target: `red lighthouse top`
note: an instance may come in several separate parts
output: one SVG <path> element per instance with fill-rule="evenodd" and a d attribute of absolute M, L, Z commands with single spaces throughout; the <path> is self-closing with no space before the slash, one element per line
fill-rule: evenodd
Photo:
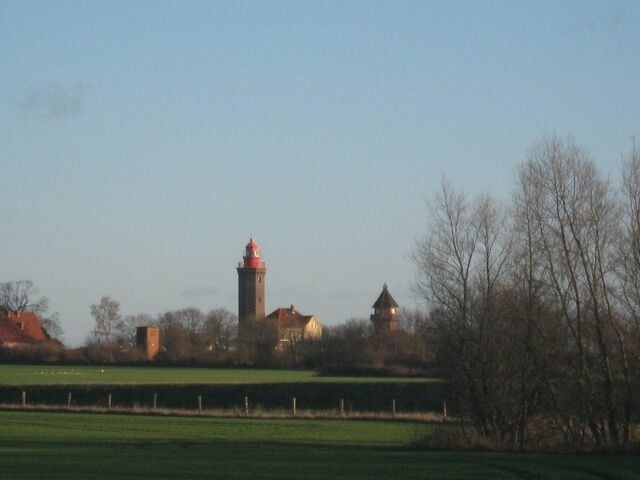
<path fill-rule="evenodd" d="M 243 263 L 244 268 L 264 268 L 264 263 L 261 258 L 259 252 L 260 246 L 254 241 L 252 237 L 245 248 L 244 265 Z"/>

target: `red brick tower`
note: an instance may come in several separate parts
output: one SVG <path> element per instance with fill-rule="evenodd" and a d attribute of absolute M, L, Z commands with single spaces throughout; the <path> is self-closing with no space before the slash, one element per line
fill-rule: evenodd
<path fill-rule="evenodd" d="M 147 360 L 153 360 L 159 352 L 160 348 L 160 340 L 159 327 L 155 326 L 142 326 L 136 328 L 136 344 L 145 354 Z"/>
<path fill-rule="evenodd" d="M 383 289 L 377 300 L 373 305 L 374 311 L 370 318 L 374 325 L 376 333 L 386 333 L 398 330 L 398 324 L 399 318 L 398 305 L 389 292 L 386 284 L 384 284 Z"/>
<path fill-rule="evenodd" d="M 260 246 L 251 238 L 245 249 L 245 254 L 237 269 L 239 283 L 238 302 L 239 300 L 238 318 L 240 330 L 252 323 L 259 320 L 264 320 L 265 316 L 265 281 L 266 267 L 260 256 Z"/>

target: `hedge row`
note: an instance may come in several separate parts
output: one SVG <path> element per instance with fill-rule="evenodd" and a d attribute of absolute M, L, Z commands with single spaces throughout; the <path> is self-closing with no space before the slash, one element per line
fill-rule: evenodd
<path fill-rule="evenodd" d="M 298 409 L 333 410 L 338 408 L 342 398 L 346 411 L 372 412 L 387 411 L 394 399 L 399 412 L 441 411 L 443 401 L 452 402 L 447 387 L 443 382 L 418 383 L 414 382 L 355 383 L 290 383 L 234 384 L 124 385 L 50 385 L 0 386 L 0 403 L 11 404 L 22 404 L 22 392 L 26 392 L 27 404 L 52 405 L 66 405 L 70 392 L 72 406 L 88 406 L 105 407 L 110 393 L 113 407 L 151 407 L 156 394 L 158 408 L 183 409 L 198 409 L 198 396 L 202 397 L 203 409 L 244 409 L 244 397 L 248 397 L 250 408 L 275 409 L 286 409 L 290 407 L 292 397 L 296 398 Z"/>

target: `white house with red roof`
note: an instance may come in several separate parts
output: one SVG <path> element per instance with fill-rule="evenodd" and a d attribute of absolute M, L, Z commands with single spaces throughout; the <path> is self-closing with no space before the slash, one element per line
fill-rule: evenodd
<path fill-rule="evenodd" d="M 288 308 L 279 308 L 268 315 L 265 319 L 268 325 L 275 327 L 278 331 L 281 346 L 291 342 L 296 342 L 308 339 L 318 339 L 322 337 L 323 327 L 313 315 L 304 315 L 297 311 L 293 304 Z"/>

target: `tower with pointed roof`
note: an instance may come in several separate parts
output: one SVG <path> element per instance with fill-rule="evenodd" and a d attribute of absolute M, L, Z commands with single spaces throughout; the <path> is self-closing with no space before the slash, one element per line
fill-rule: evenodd
<path fill-rule="evenodd" d="M 399 306 L 388 290 L 386 282 L 381 293 L 373 305 L 374 312 L 370 318 L 373 323 L 377 333 L 386 333 L 396 331 L 398 330 L 399 314 Z"/>
<path fill-rule="evenodd" d="M 265 316 L 265 286 L 266 266 L 260 255 L 260 246 L 251 238 L 245 249 L 245 254 L 237 269 L 239 294 L 238 320 L 240 329 L 258 320 L 264 320 Z"/>

